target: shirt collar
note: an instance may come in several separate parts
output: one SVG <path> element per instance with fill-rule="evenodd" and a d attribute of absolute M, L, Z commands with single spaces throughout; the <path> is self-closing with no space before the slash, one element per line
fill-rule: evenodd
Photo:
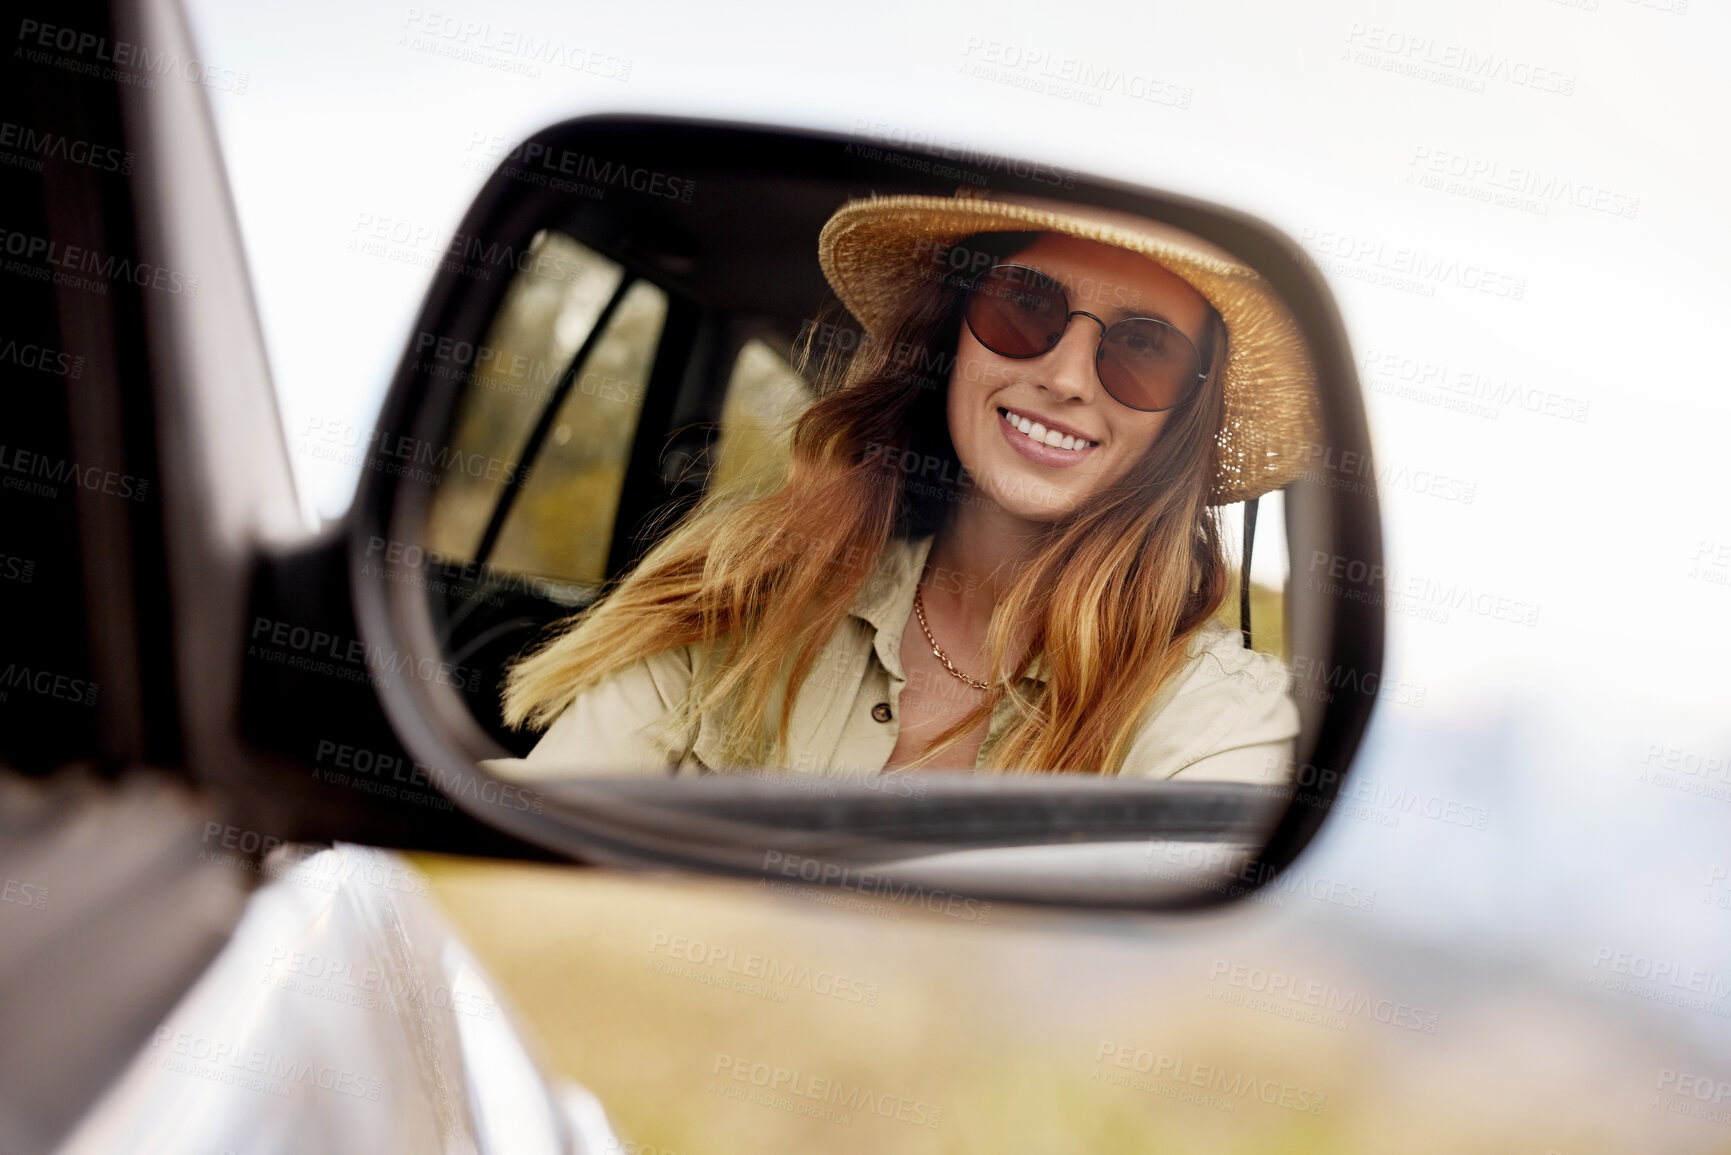
<path fill-rule="evenodd" d="M 893 537 L 879 556 L 874 572 L 860 589 L 849 612 L 870 625 L 874 632 L 873 647 L 881 664 L 898 680 L 906 678 L 900 660 L 900 642 L 932 541 L 930 536 L 915 538 Z"/>

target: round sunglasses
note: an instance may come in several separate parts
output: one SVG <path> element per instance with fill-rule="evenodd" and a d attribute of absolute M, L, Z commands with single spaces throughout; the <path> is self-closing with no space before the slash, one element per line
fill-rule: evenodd
<path fill-rule="evenodd" d="M 969 330 L 985 348 L 1003 357 L 1026 360 L 1044 355 L 1060 343 L 1072 318 L 1082 315 L 1102 326 L 1095 356 L 1095 368 L 1102 386 L 1118 402 L 1137 411 L 1158 412 L 1181 406 L 1193 398 L 1208 374 L 1197 347 L 1182 331 L 1165 321 L 1150 317 L 1128 317 L 1109 325 L 1094 313 L 1071 309 L 1064 287 L 1046 274 L 1027 266 L 1003 263 L 988 270 L 970 285 L 964 316 Z"/>

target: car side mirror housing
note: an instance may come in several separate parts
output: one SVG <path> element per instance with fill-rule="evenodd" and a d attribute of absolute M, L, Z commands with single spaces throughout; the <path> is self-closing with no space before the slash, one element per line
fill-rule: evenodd
<path fill-rule="evenodd" d="M 1293 861 L 1320 828 L 1343 784 L 1376 701 L 1383 654 L 1381 523 L 1362 396 L 1340 316 L 1315 264 L 1275 228 L 1227 208 L 1051 167 L 987 156 L 961 164 L 854 138 L 755 126 L 607 115 L 555 124 L 504 156 L 464 219 L 431 287 L 384 404 L 352 513 L 318 549 L 267 559 L 254 603 L 267 656 L 249 658 L 247 694 L 256 741 L 306 763 L 308 739 L 284 718 L 311 694 L 338 694 L 359 720 L 374 701 L 369 743 L 413 768 L 396 801 L 363 792 L 388 841 L 626 865 L 672 866 L 875 893 L 1136 909 L 1201 907 L 1250 895 Z M 1090 213 L 1131 214 L 1198 238 L 1255 271 L 1289 314 L 1315 373 L 1317 435 L 1300 472 L 1264 510 L 1258 551 L 1288 558 L 1285 580 L 1244 587 L 1259 648 L 1282 665 L 1299 731 L 1279 780 L 1197 781 L 1089 774 L 808 774 L 766 766 L 677 775 L 500 774 L 532 749 L 535 736 L 504 726 L 498 706 L 508 665 L 610 593 L 728 474 L 752 433 L 737 416 L 742 396 L 788 398 L 790 421 L 812 400 L 796 351 L 828 339 L 869 340 L 836 305 L 818 259 L 818 234 L 837 208 L 869 196 L 955 197 L 959 186 L 983 197 L 1060 199 Z M 348 681 L 295 664 L 291 634 L 321 626 L 346 652 L 316 657 L 327 666 L 358 665 Z M 1239 624 L 1237 574 L 1223 619 Z"/>

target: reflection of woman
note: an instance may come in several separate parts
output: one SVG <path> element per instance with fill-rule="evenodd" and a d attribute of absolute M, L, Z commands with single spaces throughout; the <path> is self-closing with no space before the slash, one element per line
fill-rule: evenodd
<path fill-rule="evenodd" d="M 1142 219 L 1038 201 L 893 197 L 851 203 L 833 216 L 820 237 L 820 259 L 834 289 L 870 335 L 846 358 L 830 356 L 817 373 L 820 397 L 797 423 L 786 482 L 767 497 L 709 499 L 596 608 L 510 672 L 506 719 L 549 729 L 515 775 L 608 774 L 772 765 L 822 774 L 872 773 L 889 768 L 992 768 L 1242 779 L 1279 778 L 1299 725 L 1281 666 L 1212 619 L 1225 597 L 1226 566 L 1211 506 L 1273 490 L 1300 472 L 1301 447 L 1313 437 L 1311 370 L 1296 327 L 1260 276 L 1195 237 Z"/>

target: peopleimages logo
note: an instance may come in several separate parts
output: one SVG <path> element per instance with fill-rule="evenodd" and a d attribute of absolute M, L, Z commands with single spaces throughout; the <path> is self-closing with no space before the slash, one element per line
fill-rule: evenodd
<path fill-rule="evenodd" d="M 432 788 L 440 776 L 434 768 L 397 754 L 375 751 L 327 739 L 317 741 L 312 776 L 315 780 L 354 789 L 381 797 L 448 811 L 454 808 L 451 800 L 435 792 Z"/>
<path fill-rule="evenodd" d="M 928 910 L 983 924 L 988 923 L 992 904 L 987 901 L 964 897 L 945 891 L 896 880 L 890 877 L 796 854 L 767 849 L 763 863 L 763 871 L 806 882 L 833 886 L 878 898 L 921 906 Z"/>
<path fill-rule="evenodd" d="M 364 575 L 409 582 L 420 588 L 431 588 L 436 592 L 455 592 L 474 597 L 474 587 L 485 580 L 488 593 L 526 593 L 543 598 L 553 598 L 560 587 L 558 583 L 536 575 L 512 573 L 494 573 L 482 562 L 452 557 L 412 544 L 371 535 L 368 541 L 362 571 Z M 500 605 L 500 600 L 494 595 L 487 604 Z"/>
<path fill-rule="evenodd" d="M 1489 157 L 1475 156 L 1419 144 L 1409 165 L 1408 183 L 1467 196 L 1548 216 L 1549 205 L 1561 203 L 1619 218 L 1635 219 L 1639 208 L 1639 198 L 1527 166 L 1513 166 Z"/>
<path fill-rule="evenodd" d="M 1313 443 L 1305 445 L 1301 457 L 1307 469 L 1302 478 L 1327 487 L 1357 493 L 1402 490 L 1464 504 L 1472 504 L 1476 496 L 1476 483 L 1435 471 L 1389 462 L 1374 467 L 1369 453 Z"/>
<path fill-rule="evenodd" d="M 536 140 L 524 140 L 476 131 L 471 133 L 465 168 L 487 168 L 497 161 L 509 177 L 560 191 L 580 192 L 594 199 L 604 199 L 609 188 L 638 194 L 654 199 L 691 203 L 696 191 L 696 181 L 690 177 L 662 171 L 552 145 Z"/>
<path fill-rule="evenodd" d="M 1104 95 L 1115 95 L 1181 110 L 1189 108 L 1194 96 L 1194 89 L 1133 68 L 1123 68 L 1005 41 L 969 36 L 963 44 L 961 73 L 1032 91 L 1099 107 Z"/>
<path fill-rule="evenodd" d="M 1422 708 L 1429 687 L 1387 677 L 1380 671 L 1361 671 L 1347 664 L 1334 663 L 1296 653 L 1290 663 L 1292 677 L 1289 692 L 1313 700 L 1333 702 L 1336 691 L 1358 694 L 1415 708 Z"/>
<path fill-rule="evenodd" d="M 656 931 L 651 936 L 649 954 L 720 972 L 742 981 L 738 989 L 747 990 L 751 982 L 789 990 L 803 990 L 840 1001 L 871 1007 L 878 1003 L 879 985 L 830 970 L 786 961 L 755 952 L 744 953 L 726 944 Z"/>
<path fill-rule="evenodd" d="M 11 161 L 0 158 L 0 163 L 16 163 L 32 171 L 41 171 L 43 160 L 59 160 L 105 172 L 127 175 L 131 173 L 134 162 L 133 154 L 117 147 L 101 145 L 7 121 L 0 121 L 0 149 L 16 150 Z"/>
<path fill-rule="evenodd" d="M 1143 876 L 1175 882 L 1206 892 L 1244 898 L 1279 907 L 1286 895 L 1295 895 L 1369 913 L 1373 911 L 1378 891 L 1341 880 L 1332 880 L 1297 868 L 1280 872 L 1271 864 L 1218 844 L 1201 844 L 1187 840 L 1171 840 L 1157 837 L 1149 839 L 1144 854 L 1150 860 L 1142 869 Z M 1321 770 L 1321 776 L 1334 775 L 1333 771 Z M 1310 774 L 1318 773 L 1315 767 L 1309 767 Z"/>
<path fill-rule="evenodd" d="M 48 902 L 48 889 L 42 885 L 18 879 L 6 878 L 0 886 L 0 902 L 23 906 L 35 909 L 46 909 Z"/>
<path fill-rule="evenodd" d="M 1342 599 L 1378 605 L 1386 604 L 1392 611 L 1445 624 L 1454 609 L 1483 618 L 1535 628 L 1541 607 L 1537 604 L 1455 580 L 1445 581 L 1395 570 L 1344 555 L 1313 550 L 1304 588 L 1317 590 Z"/>
<path fill-rule="evenodd" d="M 1665 1112 L 1724 1125 L 1731 1125 L 1731 1081 L 1669 1067 L 1660 1067 L 1655 1089 L 1658 1093 L 1650 1102 L 1651 1107 Z"/>
<path fill-rule="evenodd" d="M 1588 419 L 1591 402 L 1548 390 L 1525 386 L 1502 375 L 1471 367 L 1453 367 L 1437 359 L 1370 347 L 1359 361 L 1370 389 L 1495 421 L 1505 407 L 1582 424 Z"/>
<path fill-rule="evenodd" d="M 733 1055 L 718 1052 L 713 1063 L 710 1091 L 847 1126 L 854 1112 L 936 1129 L 942 1123 L 943 1107 L 916 1098 Z M 759 1089 L 759 1098 L 742 1093 L 745 1088 L 728 1088 L 724 1080 Z"/>
<path fill-rule="evenodd" d="M 85 358 L 29 342 L 21 343 L 15 339 L 7 339 L 0 343 L 0 364 L 14 364 L 20 367 L 58 376 L 76 379 L 81 378 L 85 364 Z"/>
<path fill-rule="evenodd" d="M 1428 35 L 1353 22 L 1346 39 L 1347 47 L 1342 58 L 1354 63 L 1473 92 L 1483 92 L 1491 81 L 1565 97 L 1573 95 L 1577 75 L 1493 51 L 1436 39 Z"/>
<path fill-rule="evenodd" d="M 508 484 L 527 484 L 533 467 L 413 436 L 374 429 L 365 432 L 351 423 L 315 418 L 308 419 L 297 451 L 319 460 L 345 466 L 363 466 L 410 481 L 435 485 L 456 474 Z"/>
<path fill-rule="evenodd" d="M 1410 246 L 1389 246 L 1379 239 L 1306 226 L 1300 228 L 1299 242 L 1307 249 L 1302 258 L 1327 273 L 1433 297 L 1437 285 L 1447 285 L 1513 301 L 1523 301 L 1527 287 L 1526 277 L 1467 261 L 1432 254 Z"/>
<path fill-rule="evenodd" d="M 305 1086 L 345 1096 L 376 1102 L 382 1098 L 383 1080 L 339 1067 L 319 1065 L 266 1048 L 250 1048 L 202 1034 L 164 1026 L 157 1029 L 143 1058 L 144 1064 L 174 1073 L 184 1074 L 284 1098 L 291 1097 L 294 1086 Z"/>
<path fill-rule="evenodd" d="M 1236 1102 L 1251 1100 L 1301 1113 L 1323 1114 L 1327 1097 L 1316 1090 L 1163 1053 L 1112 1040 L 1100 1040 L 1096 1052 L 1096 1068 L 1091 1080 L 1129 1086 L 1139 1090 L 1155 1090 L 1152 1085 L 1139 1085 L 1130 1072 L 1198 1088 L 1219 1095 L 1224 1102 L 1207 1101 L 1202 1104 L 1232 1110 Z"/>
<path fill-rule="evenodd" d="M 489 1021 L 497 1016 L 497 1002 L 483 990 L 455 989 L 444 984 L 429 988 L 416 976 L 391 972 L 378 962 L 363 962 L 275 945 L 265 963 L 265 981 L 277 989 L 394 1015 L 418 1013 L 424 1004 Z M 422 884 L 421 894 L 429 893 L 425 879 L 415 875 Z"/>
<path fill-rule="evenodd" d="M 331 673 L 357 680 L 370 680 L 369 675 L 406 675 L 431 683 L 471 690 L 479 688 L 482 671 L 428 658 L 420 658 L 356 639 L 260 616 L 254 619 L 247 656 L 285 664 L 317 673 Z"/>
<path fill-rule="evenodd" d="M 149 480 L 96 466 L 82 466 L 76 462 L 17 447 L 0 444 L 0 486 L 34 495 L 53 498 L 59 495 L 59 485 L 69 482 L 84 489 L 134 501 L 144 501 L 149 491 Z"/>
<path fill-rule="evenodd" d="M 78 705 L 93 706 L 97 701 L 98 683 L 14 662 L 6 665 L 0 672 L 0 702 L 6 701 L 10 690 L 19 690 Z"/>
<path fill-rule="evenodd" d="M 150 89 L 161 76 L 173 76 L 214 89 L 242 96 L 247 90 L 251 75 L 220 67 L 121 39 L 112 40 L 94 33 L 23 18 L 18 27 L 16 55 L 35 63 L 61 67 L 83 74 Z"/>
<path fill-rule="evenodd" d="M 0 227 L 0 251 L 26 262 L 40 261 L 59 272 L 52 274 L 53 282 L 106 294 L 106 286 L 102 281 L 90 280 L 80 274 L 89 274 L 106 280 L 193 298 L 198 292 L 198 278 L 159 266 L 104 254 L 81 246 L 61 244 L 58 240 Z M 36 269 L 42 281 L 52 279 L 48 269 L 25 264 L 20 269 Z"/>
<path fill-rule="evenodd" d="M 410 7 L 402 22 L 398 44 L 432 54 L 539 79 L 542 65 L 552 65 L 569 71 L 622 82 L 629 81 L 632 61 L 523 29 Z"/>
<path fill-rule="evenodd" d="M 1246 1001 L 1250 1009 L 1266 1010 L 1286 1004 L 1294 1004 L 1336 1016 L 1356 1017 L 1416 1032 L 1436 1034 L 1441 1012 L 1317 980 L 1306 980 L 1281 971 L 1215 958 L 1210 966 L 1209 983 L 1267 998 L 1269 1007 Z M 1235 1002 L 1212 989 L 1206 997 L 1220 1001 Z"/>
<path fill-rule="evenodd" d="M 1723 1017 L 1731 1016 L 1731 975 L 1690 966 L 1673 959 L 1655 958 L 1640 952 L 1601 947 L 1594 952 L 1593 973 L 1587 976 L 1588 985 L 1595 988 Z"/>
<path fill-rule="evenodd" d="M 1067 188 L 1075 187 L 1076 171 L 1057 166 L 997 155 L 954 137 L 940 138 L 927 131 L 856 117 L 851 134 L 889 149 L 922 153 L 926 156 L 968 166 L 962 170 L 934 166 L 923 170 L 944 176 L 953 175 L 971 185 L 987 183 L 982 173 L 1004 174 L 1020 179 Z M 867 152 L 851 141 L 843 153 L 856 153 L 871 158 L 899 162 L 878 148 Z"/>

